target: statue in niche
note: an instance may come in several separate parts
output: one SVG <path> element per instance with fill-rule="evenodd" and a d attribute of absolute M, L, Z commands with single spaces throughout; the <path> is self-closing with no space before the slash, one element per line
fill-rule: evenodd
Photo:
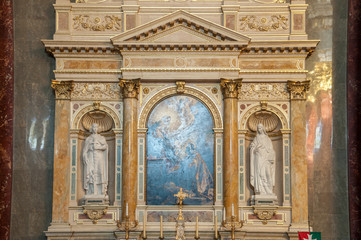
<path fill-rule="evenodd" d="M 84 167 L 84 187 L 86 194 L 85 199 L 96 198 L 107 199 L 108 171 L 108 146 L 106 141 L 104 137 L 98 134 L 98 124 L 93 123 L 90 129 L 91 135 L 86 138 L 82 154 Z"/>
<path fill-rule="evenodd" d="M 250 145 L 250 177 L 251 185 L 254 187 L 255 195 L 274 196 L 273 189 L 275 182 L 275 151 L 274 151 L 271 139 L 269 138 L 263 125 L 261 123 L 257 125 L 257 135 L 253 141 Z"/>

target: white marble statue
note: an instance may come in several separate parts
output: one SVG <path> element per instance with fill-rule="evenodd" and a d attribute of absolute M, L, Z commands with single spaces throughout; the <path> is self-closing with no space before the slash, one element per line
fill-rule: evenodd
<path fill-rule="evenodd" d="M 273 188 L 275 184 L 275 151 L 274 151 L 271 139 L 268 136 L 262 124 L 258 124 L 257 129 L 257 135 L 253 141 L 250 145 L 250 177 L 251 185 L 254 187 L 255 195 L 274 196 Z"/>
<path fill-rule="evenodd" d="M 106 141 L 104 137 L 98 134 L 98 124 L 94 123 L 91 127 L 90 131 L 92 134 L 86 138 L 82 154 L 84 166 L 84 187 L 86 194 L 86 198 L 103 198 L 107 196 L 108 172 L 108 146 Z"/>

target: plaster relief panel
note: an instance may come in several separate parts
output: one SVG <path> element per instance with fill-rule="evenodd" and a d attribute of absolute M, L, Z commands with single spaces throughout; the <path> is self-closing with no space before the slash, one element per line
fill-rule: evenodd
<path fill-rule="evenodd" d="M 239 18 L 239 27 L 240 31 L 249 32 L 258 32 L 262 33 L 269 32 L 288 32 L 289 28 L 289 15 L 287 15 L 275 13 L 274 15 L 267 15 L 269 16 L 264 15 L 260 16 L 256 15 L 241 15 Z"/>
<path fill-rule="evenodd" d="M 80 14 L 78 15 L 73 15 L 72 22 L 73 20 L 73 29 L 76 31 L 96 31 L 100 32 L 115 31 L 121 31 L 122 27 L 121 24 L 121 20 L 122 22 L 121 16 L 111 15 L 102 15 L 104 16 L 94 15 Z"/>
<path fill-rule="evenodd" d="M 79 100 L 108 100 L 121 99 L 121 97 L 120 88 L 118 83 L 76 83 L 75 82 L 74 87 L 72 94 L 72 99 Z"/>
<path fill-rule="evenodd" d="M 242 100 L 288 100 L 289 98 L 289 94 L 287 90 L 286 85 L 285 83 L 243 83 L 242 86 L 241 90 L 241 94 L 239 94 L 239 99 Z"/>

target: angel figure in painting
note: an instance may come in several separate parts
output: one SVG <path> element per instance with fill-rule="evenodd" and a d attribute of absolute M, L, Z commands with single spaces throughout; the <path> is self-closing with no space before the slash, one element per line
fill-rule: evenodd
<path fill-rule="evenodd" d="M 268 136 L 262 124 L 258 124 L 257 129 L 257 135 L 253 141 L 250 145 L 250 168 L 251 172 L 250 175 L 251 185 L 254 187 L 255 195 L 274 195 L 273 190 L 275 183 L 275 151 L 274 151 L 271 139 Z"/>
<path fill-rule="evenodd" d="M 92 134 L 86 138 L 82 154 L 84 166 L 84 188 L 86 193 L 86 197 L 93 197 L 98 198 L 103 197 L 107 195 L 108 173 L 108 146 L 104 137 L 98 134 L 98 124 L 94 123 L 91 127 L 90 131 Z"/>

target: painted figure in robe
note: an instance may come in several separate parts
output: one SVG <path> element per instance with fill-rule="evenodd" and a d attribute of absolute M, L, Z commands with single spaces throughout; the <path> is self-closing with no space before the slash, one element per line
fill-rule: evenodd
<path fill-rule="evenodd" d="M 84 188 L 87 196 L 94 196 L 98 197 L 107 195 L 108 175 L 108 146 L 104 137 L 98 134 L 98 124 L 94 123 L 91 127 L 90 131 L 92 134 L 86 138 L 82 154 L 84 167 Z"/>
<path fill-rule="evenodd" d="M 250 145 L 250 171 L 251 169 L 250 177 L 251 185 L 254 187 L 255 195 L 274 195 L 273 189 L 275 182 L 275 151 L 274 151 L 271 139 L 268 136 L 262 124 L 258 124 L 257 129 L 257 135 Z"/>

